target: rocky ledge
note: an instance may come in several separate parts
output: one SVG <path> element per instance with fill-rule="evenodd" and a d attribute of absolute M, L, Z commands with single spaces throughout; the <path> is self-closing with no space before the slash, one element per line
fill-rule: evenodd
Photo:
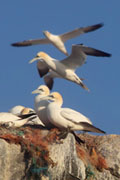
<path fill-rule="evenodd" d="M 88 134 L 78 134 L 79 138 L 84 142 L 78 143 L 73 134 L 69 133 L 65 139 L 60 139 L 59 136 L 60 132 L 56 129 L 48 130 L 37 127 L 34 128 L 28 127 L 13 129 L 8 129 L 1 127 L 0 136 L 0 180 L 38 180 L 36 179 L 45 180 L 93 180 L 91 179 L 100 180 L 120 180 L 120 135 L 115 135 L 95 136 Z"/>

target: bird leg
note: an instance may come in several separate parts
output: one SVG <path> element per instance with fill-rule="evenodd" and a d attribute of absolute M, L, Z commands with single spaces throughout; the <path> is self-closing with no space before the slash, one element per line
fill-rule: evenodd
<path fill-rule="evenodd" d="M 77 142 L 79 143 L 77 144 L 84 143 L 86 142 L 84 141 L 77 136 L 74 131 L 71 131 L 72 135 L 73 134 L 76 141 Z"/>
<path fill-rule="evenodd" d="M 10 121 L 8 122 L 6 122 L 1 125 L 6 128 L 10 128 L 15 126 L 14 122 Z"/>
<path fill-rule="evenodd" d="M 70 133 L 71 131 L 69 126 L 68 128 L 60 133 L 59 133 L 58 137 L 59 135 L 59 141 L 61 139 L 65 139 L 68 135 L 69 131 Z"/>

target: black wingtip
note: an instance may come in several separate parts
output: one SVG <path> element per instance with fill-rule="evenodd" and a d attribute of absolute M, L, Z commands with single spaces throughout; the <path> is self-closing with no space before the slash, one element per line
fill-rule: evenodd
<path fill-rule="evenodd" d="M 89 32 L 94 31 L 104 26 L 104 24 L 102 23 L 98 23 L 100 24 L 96 24 L 89 26 L 83 28 L 84 33 L 88 33 Z"/>
<path fill-rule="evenodd" d="M 21 42 L 12 43 L 11 46 L 18 47 L 27 46 L 31 46 L 32 44 L 25 41 Z"/>
<path fill-rule="evenodd" d="M 101 55 L 100 56 L 103 56 L 103 57 L 111 57 L 113 55 L 109 53 L 101 51 Z M 99 56 L 99 55 L 98 55 Z"/>
<path fill-rule="evenodd" d="M 108 53 L 107 52 L 107 57 L 111 57 L 113 55 Z"/>
<path fill-rule="evenodd" d="M 98 25 L 99 27 L 103 27 L 104 25 L 104 23 L 98 23 L 100 24 L 95 24 Z"/>
<path fill-rule="evenodd" d="M 12 43 L 11 46 L 16 46 L 16 43 Z"/>
<path fill-rule="evenodd" d="M 98 29 L 104 26 L 104 23 L 99 23 L 92 26 L 96 29 Z"/>

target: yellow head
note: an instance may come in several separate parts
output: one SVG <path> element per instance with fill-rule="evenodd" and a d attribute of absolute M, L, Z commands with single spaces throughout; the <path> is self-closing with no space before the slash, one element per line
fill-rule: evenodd
<path fill-rule="evenodd" d="M 21 115 L 29 114 L 33 112 L 34 112 L 34 110 L 30 108 L 25 107 L 21 112 Z"/>
<path fill-rule="evenodd" d="M 46 96 L 50 94 L 50 92 L 49 88 L 45 85 L 40 85 L 36 90 L 32 91 L 32 94 L 35 94 L 46 95 Z"/>
<path fill-rule="evenodd" d="M 29 61 L 29 63 L 33 63 L 34 61 L 41 60 L 49 60 L 51 58 L 47 53 L 40 51 L 42 52 L 37 53 L 36 57 Z"/>
<path fill-rule="evenodd" d="M 48 97 L 48 99 L 54 102 L 55 102 L 61 106 L 62 106 L 63 102 L 63 99 L 60 93 L 56 92 L 51 93 Z"/>
<path fill-rule="evenodd" d="M 44 33 L 45 37 L 49 37 L 50 36 L 50 32 L 48 31 L 43 31 L 43 35 Z"/>

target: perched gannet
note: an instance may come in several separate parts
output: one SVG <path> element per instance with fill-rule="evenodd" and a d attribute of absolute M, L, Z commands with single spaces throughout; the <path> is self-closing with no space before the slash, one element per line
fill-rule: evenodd
<path fill-rule="evenodd" d="M 61 107 L 63 103 L 63 99 L 61 95 L 57 92 L 54 92 L 52 93 L 46 97 L 43 98 L 52 102 L 48 104 L 47 109 L 47 114 L 49 121 L 57 127 L 62 130 L 69 129 L 69 131 L 87 131 L 99 133 L 105 133 L 105 132 L 96 127 L 92 125 L 92 123 L 87 117 L 80 113 L 72 109 L 66 108 L 61 108 Z"/>
<path fill-rule="evenodd" d="M 101 23 L 99 24 L 97 24 L 90 26 L 78 28 L 72 31 L 59 35 L 55 35 L 47 31 L 43 31 L 43 35 L 44 34 L 46 38 L 40 39 L 26 40 L 22 42 L 19 42 L 11 44 L 13 46 L 27 46 L 41 44 L 52 44 L 63 53 L 68 56 L 68 53 L 64 44 L 66 41 L 82 34 L 96 30 L 102 27 L 104 25 Z"/>
<path fill-rule="evenodd" d="M 17 115 L 21 114 L 21 111 L 26 107 L 19 105 L 13 107 L 7 112 L 13 113 L 11 114 Z"/>
<path fill-rule="evenodd" d="M 34 104 L 34 108 L 36 113 L 42 122 L 45 126 L 45 127 L 50 128 L 54 127 L 50 122 L 47 117 L 46 110 L 46 108 L 49 103 L 47 100 L 41 99 L 44 97 L 45 97 L 50 94 L 50 91 L 48 87 L 44 85 L 40 85 L 36 90 L 32 91 L 32 94 L 37 94 L 39 95 L 35 96 Z"/>
<path fill-rule="evenodd" d="M 25 107 L 21 112 L 21 116 L 22 115 L 33 113 L 34 114 L 34 118 L 32 118 L 25 123 L 25 125 L 39 125 L 44 126 L 44 125 L 40 119 L 37 115 L 34 109 Z"/>
<path fill-rule="evenodd" d="M 39 73 L 41 77 L 44 76 L 49 70 L 49 74 L 47 74 L 44 78 L 44 80 L 47 86 L 51 89 L 52 89 L 53 83 L 53 79 L 56 77 L 63 78 L 78 84 L 79 85 L 83 88 L 87 90 L 89 89 L 83 84 L 82 79 L 79 78 L 75 72 L 78 67 L 82 66 L 85 62 L 87 55 L 94 56 L 110 57 L 112 55 L 110 54 L 105 52 L 89 47 L 83 46 L 85 45 L 79 44 L 81 45 L 72 45 L 72 51 L 70 55 L 66 58 L 60 61 L 57 60 L 51 57 L 47 54 L 44 52 L 39 52 L 36 57 L 31 60 L 30 63 L 35 62 L 33 61 L 39 60 L 37 65 Z"/>
<path fill-rule="evenodd" d="M 0 124 L 3 125 L 7 126 L 8 127 L 21 127 L 22 126 L 35 117 L 34 113 L 27 114 L 25 113 L 24 115 L 24 111 L 21 115 L 18 116 L 13 114 L 9 112 L 1 112 L 0 115 Z"/>

